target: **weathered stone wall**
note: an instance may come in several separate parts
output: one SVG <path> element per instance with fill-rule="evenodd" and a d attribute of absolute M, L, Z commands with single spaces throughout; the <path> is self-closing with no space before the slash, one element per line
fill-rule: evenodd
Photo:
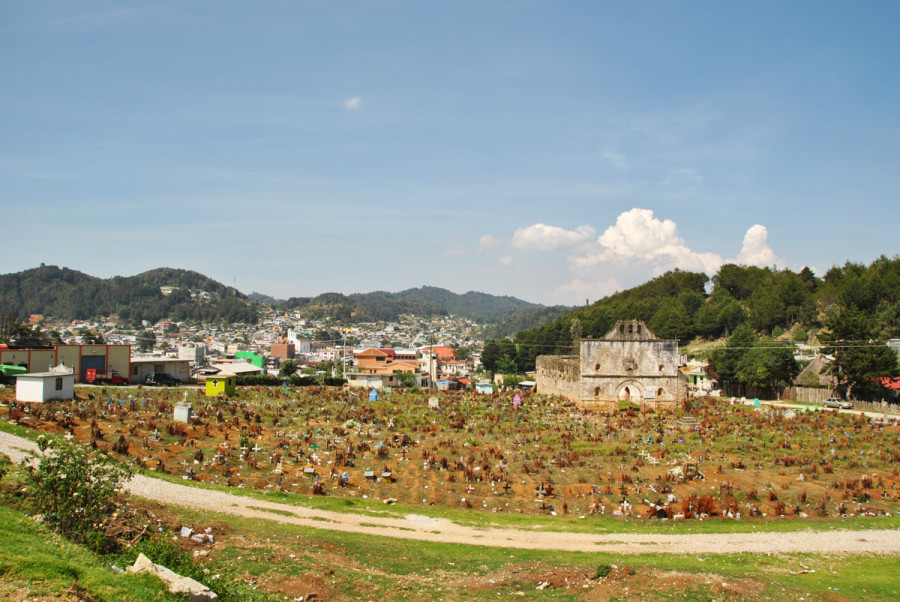
<path fill-rule="evenodd" d="M 559 395 L 576 402 L 581 400 L 581 385 L 580 364 L 577 356 L 537 356 L 536 361 L 536 391 L 544 395 Z"/>
<path fill-rule="evenodd" d="M 627 399 L 649 409 L 674 408 L 687 397 L 687 379 L 679 370 L 679 359 L 677 341 L 659 340 L 641 321 L 621 321 L 602 339 L 582 339 L 579 356 L 538 356 L 536 363 L 536 383 L 538 392 L 547 395 L 560 395 L 577 402 L 586 408 L 601 411 L 616 411 L 619 399 Z"/>
<path fill-rule="evenodd" d="M 679 359 L 676 341 L 651 340 L 644 339 L 582 340 L 581 355 L 581 384 L 580 399 L 584 404 L 615 401 L 626 398 L 638 403 L 644 402 L 646 393 L 651 394 L 653 399 L 647 402 L 656 407 L 674 405 L 683 400 L 687 390 L 685 377 L 678 371 Z"/>

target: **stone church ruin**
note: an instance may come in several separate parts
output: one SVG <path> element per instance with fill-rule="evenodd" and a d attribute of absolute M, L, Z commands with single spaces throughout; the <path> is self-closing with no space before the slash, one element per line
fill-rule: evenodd
<path fill-rule="evenodd" d="M 537 389 L 541 394 L 563 396 L 589 409 L 603 411 L 615 411 L 621 399 L 642 405 L 641 409 L 675 409 L 687 396 L 687 379 L 679 370 L 680 360 L 677 340 L 659 340 L 642 321 L 618 321 L 613 329 L 603 339 L 582 339 L 580 345 L 580 354 L 576 356 L 539 356 L 536 361 L 536 376 Z"/>

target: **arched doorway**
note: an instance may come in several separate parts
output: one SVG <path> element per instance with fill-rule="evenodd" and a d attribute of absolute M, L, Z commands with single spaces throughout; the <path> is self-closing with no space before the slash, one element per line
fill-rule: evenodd
<path fill-rule="evenodd" d="M 644 391 L 637 382 L 631 381 L 627 381 L 620 384 L 617 388 L 617 399 L 621 401 L 627 401 L 638 404 L 642 403 Z"/>

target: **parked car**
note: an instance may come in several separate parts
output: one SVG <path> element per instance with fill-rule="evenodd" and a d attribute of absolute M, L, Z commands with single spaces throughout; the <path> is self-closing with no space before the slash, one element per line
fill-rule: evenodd
<path fill-rule="evenodd" d="M 854 405 L 850 402 L 837 398 L 828 398 L 823 401 L 823 406 L 829 408 L 848 409 L 852 409 Z"/>
<path fill-rule="evenodd" d="M 157 372 L 149 374 L 144 383 L 149 386 L 177 386 L 181 384 L 181 381 L 167 373 Z"/>

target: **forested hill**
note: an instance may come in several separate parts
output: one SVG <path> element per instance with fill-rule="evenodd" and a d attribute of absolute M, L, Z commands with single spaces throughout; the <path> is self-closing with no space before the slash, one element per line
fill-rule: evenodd
<path fill-rule="evenodd" d="M 799 272 L 726 264 L 714 275 L 708 292 L 708 277 L 701 273 L 673 271 L 637 287 L 606 297 L 589 306 L 578 309 L 543 326 L 518 333 L 515 339 L 519 369 L 533 369 L 536 355 L 568 353 L 572 350 L 573 330 L 576 337 L 602 337 L 611 329 L 617 319 L 637 319 L 645 321 L 659 338 L 687 341 L 699 336 L 712 339 L 725 336 L 744 323 L 761 335 L 776 336 L 791 330 L 797 340 L 804 340 L 810 334 L 833 326 L 833 318 L 846 310 L 858 311 L 865 317 L 868 338 L 880 340 L 900 337 L 900 258 L 882 256 L 869 265 L 851 263 L 831 268 L 821 279 L 806 267 Z"/>
<path fill-rule="evenodd" d="M 66 268 L 43 266 L 13 274 L 0 275 L 0 313 L 24 320 L 33 313 L 67 320 L 116 315 L 125 322 L 139 323 L 143 320 L 154 322 L 163 319 L 257 323 L 261 306 L 268 305 L 280 311 L 296 310 L 311 318 L 328 317 L 347 320 L 395 321 L 402 313 L 426 317 L 453 314 L 485 324 L 496 324 L 512 318 L 524 329 L 547 322 L 549 310 L 553 317 L 567 310 L 563 308 L 548 308 L 512 297 L 470 292 L 461 295 L 436 287 L 415 288 L 397 293 L 379 292 L 345 295 L 338 293 L 326 293 L 313 298 L 291 298 L 283 302 L 254 292 L 249 298 L 237 291 L 196 272 L 169 268 L 160 268 L 129 277 L 99 278 Z"/>
<path fill-rule="evenodd" d="M 359 320 L 375 320 L 394 321 L 403 313 L 425 317 L 447 315 L 451 314 L 483 323 L 496 324 L 518 314 L 529 328 L 541 323 L 540 312 L 548 308 L 508 296 L 498 296 L 471 291 L 464 294 L 458 294 L 442 288 L 426 286 L 393 293 L 380 291 L 347 295 L 336 293 L 326 293 L 313 298 L 292 298 L 285 301 L 269 301 L 276 309 L 297 310 L 311 317 L 330 317 L 348 319 L 352 316 Z M 534 312 L 535 319 L 527 318 Z"/>
<path fill-rule="evenodd" d="M 161 319 L 214 321 L 255 323 L 258 319 L 258 306 L 237 291 L 196 272 L 169 268 L 154 269 L 135 276 L 103 279 L 65 268 L 43 266 L 17 273 L 0 275 L 0 313 L 11 315 L 21 321 L 33 313 L 69 320 L 84 319 L 117 314 L 125 322 L 139 323 L 143 320 L 155 322 Z"/>

